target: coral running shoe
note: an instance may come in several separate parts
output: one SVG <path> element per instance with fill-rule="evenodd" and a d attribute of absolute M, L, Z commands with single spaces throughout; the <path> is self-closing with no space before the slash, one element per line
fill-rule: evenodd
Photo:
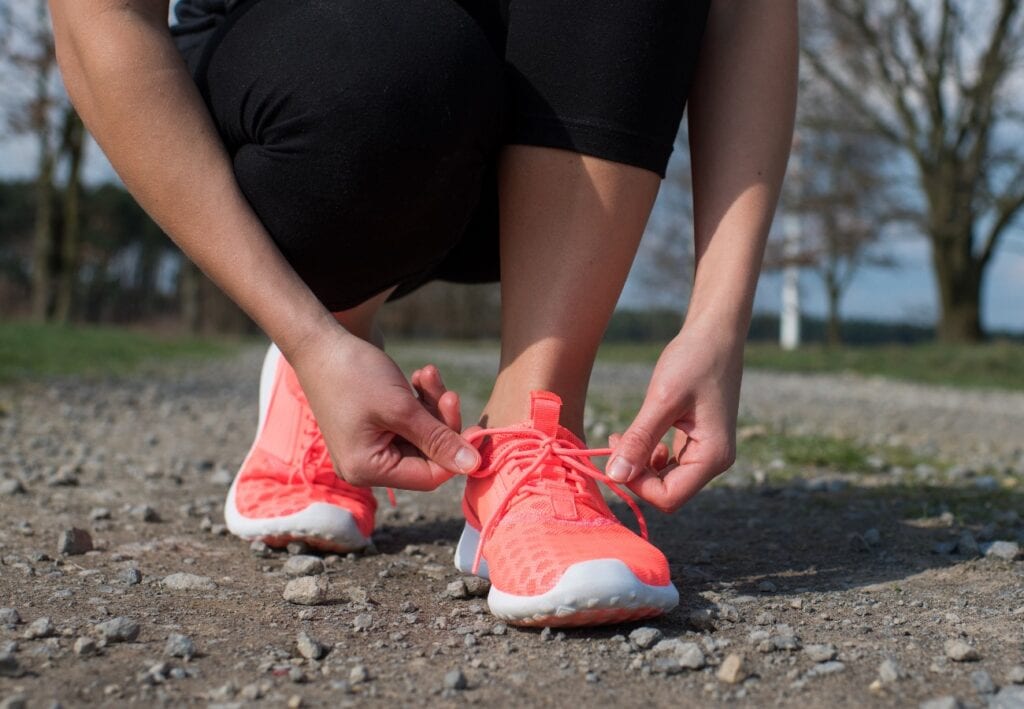
<path fill-rule="evenodd" d="M 478 445 L 483 459 L 479 470 L 468 478 L 462 507 L 467 521 L 454 558 L 458 569 L 491 579 L 488 601 L 491 612 L 511 624 L 530 626 L 580 626 L 622 622 L 660 615 L 676 606 L 679 598 L 665 556 L 647 540 L 646 524 L 634 500 L 592 464 L 589 457 L 610 454 L 608 449 L 585 449 L 579 439 L 559 424 L 561 399 L 551 392 L 531 392 L 531 421 L 516 426 L 472 431 L 466 436 Z M 637 514 L 642 536 L 633 533 L 614 516 L 599 491 L 598 479 L 608 485 Z"/>
<path fill-rule="evenodd" d="M 293 369 L 272 344 L 264 360 L 261 376 L 259 420 L 257 436 L 230 488 L 225 506 L 225 518 L 228 530 L 246 540 L 261 540 L 270 546 L 279 547 L 298 540 L 323 550 L 346 552 L 361 549 L 369 544 L 377 504 L 370 489 L 351 486 L 336 475 L 322 435 Z"/>

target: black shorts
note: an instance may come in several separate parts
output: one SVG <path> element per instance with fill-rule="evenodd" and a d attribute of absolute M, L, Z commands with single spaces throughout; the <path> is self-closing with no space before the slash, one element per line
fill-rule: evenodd
<path fill-rule="evenodd" d="M 230 154 L 241 189 L 288 261 L 331 311 L 345 310 L 393 286 L 396 298 L 433 279 L 483 283 L 499 279 L 496 158 L 502 145 L 523 144 L 571 150 L 664 174 L 690 88 L 710 0 L 240 0 L 180 0 L 172 30 Z"/>

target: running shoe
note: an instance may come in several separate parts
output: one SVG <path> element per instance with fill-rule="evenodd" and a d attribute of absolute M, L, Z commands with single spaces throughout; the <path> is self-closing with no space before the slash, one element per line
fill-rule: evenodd
<path fill-rule="evenodd" d="M 491 579 L 488 603 L 493 614 L 511 624 L 529 626 L 575 626 L 608 624 L 653 617 L 676 607 L 679 598 L 665 556 L 648 541 L 645 521 L 633 499 L 593 465 L 589 458 L 610 454 L 610 449 L 588 449 L 569 431 L 559 425 L 561 399 L 551 392 L 532 392 L 530 421 L 513 427 L 473 430 L 466 435 L 481 450 L 482 466 L 467 479 L 463 505 L 466 523 L 454 557 L 457 569 Z M 602 496 L 596 481 L 603 482 L 631 507 L 639 523 L 641 535 L 633 533 L 615 517 Z"/>
<path fill-rule="evenodd" d="M 303 541 L 315 548 L 336 552 L 346 552 L 362 549 L 370 543 L 377 503 L 370 488 L 357 488 L 343 481 L 336 474 L 322 435 L 293 369 L 275 346 L 271 345 L 265 358 L 261 374 L 259 419 L 257 436 L 230 488 L 225 505 L 225 518 L 228 530 L 245 540 L 261 540 L 271 547 L 282 547 L 293 541 Z"/>

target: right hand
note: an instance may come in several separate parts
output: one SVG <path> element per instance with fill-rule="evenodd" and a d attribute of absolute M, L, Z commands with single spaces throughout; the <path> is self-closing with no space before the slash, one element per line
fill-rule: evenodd
<path fill-rule="evenodd" d="M 435 367 L 417 371 L 414 381 L 419 399 L 394 361 L 378 348 L 340 330 L 324 334 L 314 343 L 308 343 L 289 359 L 295 370 L 322 432 L 336 470 L 345 481 L 357 486 L 381 486 L 413 490 L 432 490 L 456 474 L 472 473 L 480 464 L 479 452 L 458 433 L 460 422 L 458 394 L 445 390 Z"/>

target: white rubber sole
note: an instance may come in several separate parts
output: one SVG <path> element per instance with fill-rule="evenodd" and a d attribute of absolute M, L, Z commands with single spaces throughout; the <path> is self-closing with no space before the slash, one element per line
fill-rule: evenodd
<path fill-rule="evenodd" d="M 625 563 L 617 558 L 591 560 L 575 564 L 568 568 L 555 586 L 545 593 L 534 596 L 521 596 L 504 592 L 492 585 L 488 597 L 488 605 L 494 615 L 514 625 L 561 626 L 590 625 L 621 622 L 660 615 L 679 605 L 679 594 L 674 585 L 656 586 L 645 584 L 637 578 Z M 455 566 L 464 573 L 470 573 L 480 532 L 467 523 L 455 552 Z M 482 561 L 477 575 L 488 578 L 486 563 Z"/>
<path fill-rule="evenodd" d="M 315 547 L 332 551 L 343 552 L 361 550 L 370 543 L 370 539 L 361 533 L 353 516 L 346 510 L 326 503 L 316 502 L 298 512 L 285 516 L 269 518 L 252 518 L 244 516 L 238 511 L 235 500 L 236 488 L 239 477 L 237 473 L 228 493 L 225 505 L 225 523 L 231 533 L 247 541 L 262 540 L 273 546 L 283 545 L 293 540 L 302 540 Z M 260 381 L 259 416 L 256 440 L 262 432 L 273 389 L 278 363 L 281 356 L 279 349 L 273 343 L 268 350 L 262 366 Z M 244 469 L 255 449 L 255 442 L 240 469 Z"/>

